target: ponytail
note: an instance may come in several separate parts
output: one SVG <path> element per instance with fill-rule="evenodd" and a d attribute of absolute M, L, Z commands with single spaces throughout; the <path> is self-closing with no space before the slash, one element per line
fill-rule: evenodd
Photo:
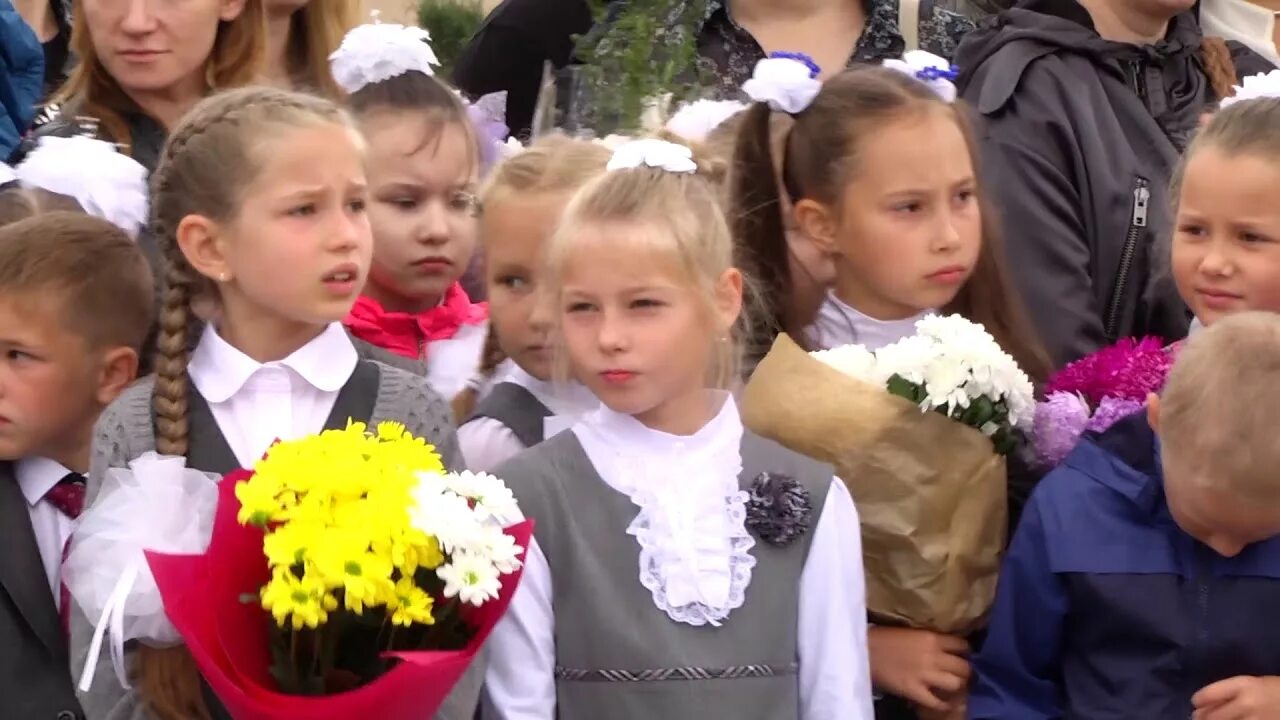
<path fill-rule="evenodd" d="M 746 111 L 737 136 L 731 173 L 732 203 L 730 214 L 737 256 L 735 263 L 753 279 L 759 291 L 761 307 L 746 330 L 745 349 L 749 368 L 767 353 L 777 333 L 786 332 L 800 345 L 805 346 L 803 329 L 786 310 L 794 290 L 790 269 L 790 257 L 772 148 L 771 111 L 767 104 L 757 103 Z"/>
<path fill-rule="evenodd" d="M 1216 100 L 1219 101 L 1234 96 L 1237 79 L 1235 63 L 1230 49 L 1222 37 L 1203 37 L 1201 45 L 1201 56 L 1204 63 L 1205 72 Z"/>

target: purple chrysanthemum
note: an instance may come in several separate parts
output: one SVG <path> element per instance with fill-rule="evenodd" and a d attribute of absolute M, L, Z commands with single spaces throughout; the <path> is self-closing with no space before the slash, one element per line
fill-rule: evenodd
<path fill-rule="evenodd" d="M 1084 399 L 1078 394 L 1066 392 L 1056 392 L 1037 405 L 1033 423 L 1032 438 L 1032 447 L 1041 466 L 1048 467 L 1054 466 L 1061 462 L 1074 447 L 1090 421 L 1090 410 Z"/>
<path fill-rule="evenodd" d="M 1126 339 L 1066 366 L 1049 381 L 1046 392 L 1050 394 L 1061 392 L 1081 394 L 1094 408 L 1106 398 L 1128 399 L 1143 402 L 1150 393 L 1160 391 L 1174 358 L 1158 338 L 1148 337 L 1140 340 Z"/>
<path fill-rule="evenodd" d="M 1126 398 L 1107 397 L 1100 402 L 1085 430 L 1093 432 L 1101 432 L 1106 430 L 1121 419 L 1141 410 L 1144 406 L 1143 401 Z"/>

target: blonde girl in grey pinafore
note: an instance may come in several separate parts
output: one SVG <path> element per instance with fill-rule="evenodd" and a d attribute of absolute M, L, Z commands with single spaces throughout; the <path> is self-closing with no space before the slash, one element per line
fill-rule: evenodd
<path fill-rule="evenodd" d="M 742 277 L 731 267 L 732 243 L 712 186 L 696 171 L 687 150 L 656 140 L 619 147 L 610 171 L 582 189 L 571 202 L 548 249 L 549 286 L 568 365 L 603 404 L 571 428 L 504 463 L 494 472 L 511 486 L 523 514 L 536 522 L 521 585 L 487 645 L 486 711 L 501 720 L 872 720 L 866 641 L 865 596 L 858 519 L 852 499 L 830 468 L 744 430 L 733 396 L 718 389 L 735 375 Z"/>

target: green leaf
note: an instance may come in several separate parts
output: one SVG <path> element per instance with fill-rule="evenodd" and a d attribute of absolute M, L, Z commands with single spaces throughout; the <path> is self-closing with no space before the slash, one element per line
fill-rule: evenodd
<path fill-rule="evenodd" d="M 922 402 L 925 396 L 925 390 L 922 385 L 908 381 L 899 375 L 895 374 L 888 379 L 886 386 L 887 390 L 893 395 L 903 398 L 915 404 Z"/>
<path fill-rule="evenodd" d="M 431 33 L 431 45 L 441 63 L 440 74 L 444 77 L 451 77 L 456 62 L 463 49 L 483 23 L 485 13 L 478 0 L 421 0 L 418 6 L 418 24 Z"/>

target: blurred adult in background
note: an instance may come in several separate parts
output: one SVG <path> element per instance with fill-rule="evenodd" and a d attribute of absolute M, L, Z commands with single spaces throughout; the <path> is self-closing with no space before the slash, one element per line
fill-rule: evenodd
<path fill-rule="evenodd" d="M 43 57 L 38 37 L 7 0 L 0 0 L 0 157 L 6 157 L 14 151 L 35 113 L 36 106 L 40 99 L 43 74 Z"/>
<path fill-rule="evenodd" d="M 1274 64 L 1280 65 L 1280 53 L 1277 49 L 1280 36 L 1277 32 L 1276 18 L 1280 11 L 1280 0 L 1200 0 L 1200 21 L 1205 34 L 1239 42 Z"/>
<path fill-rule="evenodd" d="M 961 93 L 985 119 L 982 140 L 984 181 L 1003 217 L 1011 263 L 1039 332 L 1057 365 L 1067 363 L 1124 337 L 1154 334 L 1172 342 L 1186 335 L 1190 317 L 1153 247 L 1170 235 L 1167 186 L 1178 159 L 1203 115 L 1230 93 L 1238 77 L 1271 69 L 1272 65 L 1246 48 L 1202 35 L 1190 0 L 1024 0 L 966 37 L 957 54 Z"/>
<path fill-rule="evenodd" d="M 42 98 L 48 96 L 64 82 L 70 69 L 70 45 L 72 0 L 12 0 L 13 6 L 36 35 L 43 49 L 44 63 L 44 91 Z"/>
<path fill-rule="evenodd" d="M 525 137 L 529 132 L 545 63 L 549 62 L 557 69 L 565 67 L 573 56 L 575 37 L 591 29 L 593 21 L 591 11 L 586 0 L 505 0 L 493 10 L 457 60 L 453 77 L 454 85 L 473 98 L 500 91 L 507 91 L 506 123 L 515 137 Z"/>
<path fill-rule="evenodd" d="M 328 58 L 338 47 L 346 33 L 361 22 L 361 3 L 357 0 L 263 0 L 266 14 L 266 40 L 265 77 L 278 86 L 313 92 L 336 99 L 342 95 L 331 75 Z"/>

